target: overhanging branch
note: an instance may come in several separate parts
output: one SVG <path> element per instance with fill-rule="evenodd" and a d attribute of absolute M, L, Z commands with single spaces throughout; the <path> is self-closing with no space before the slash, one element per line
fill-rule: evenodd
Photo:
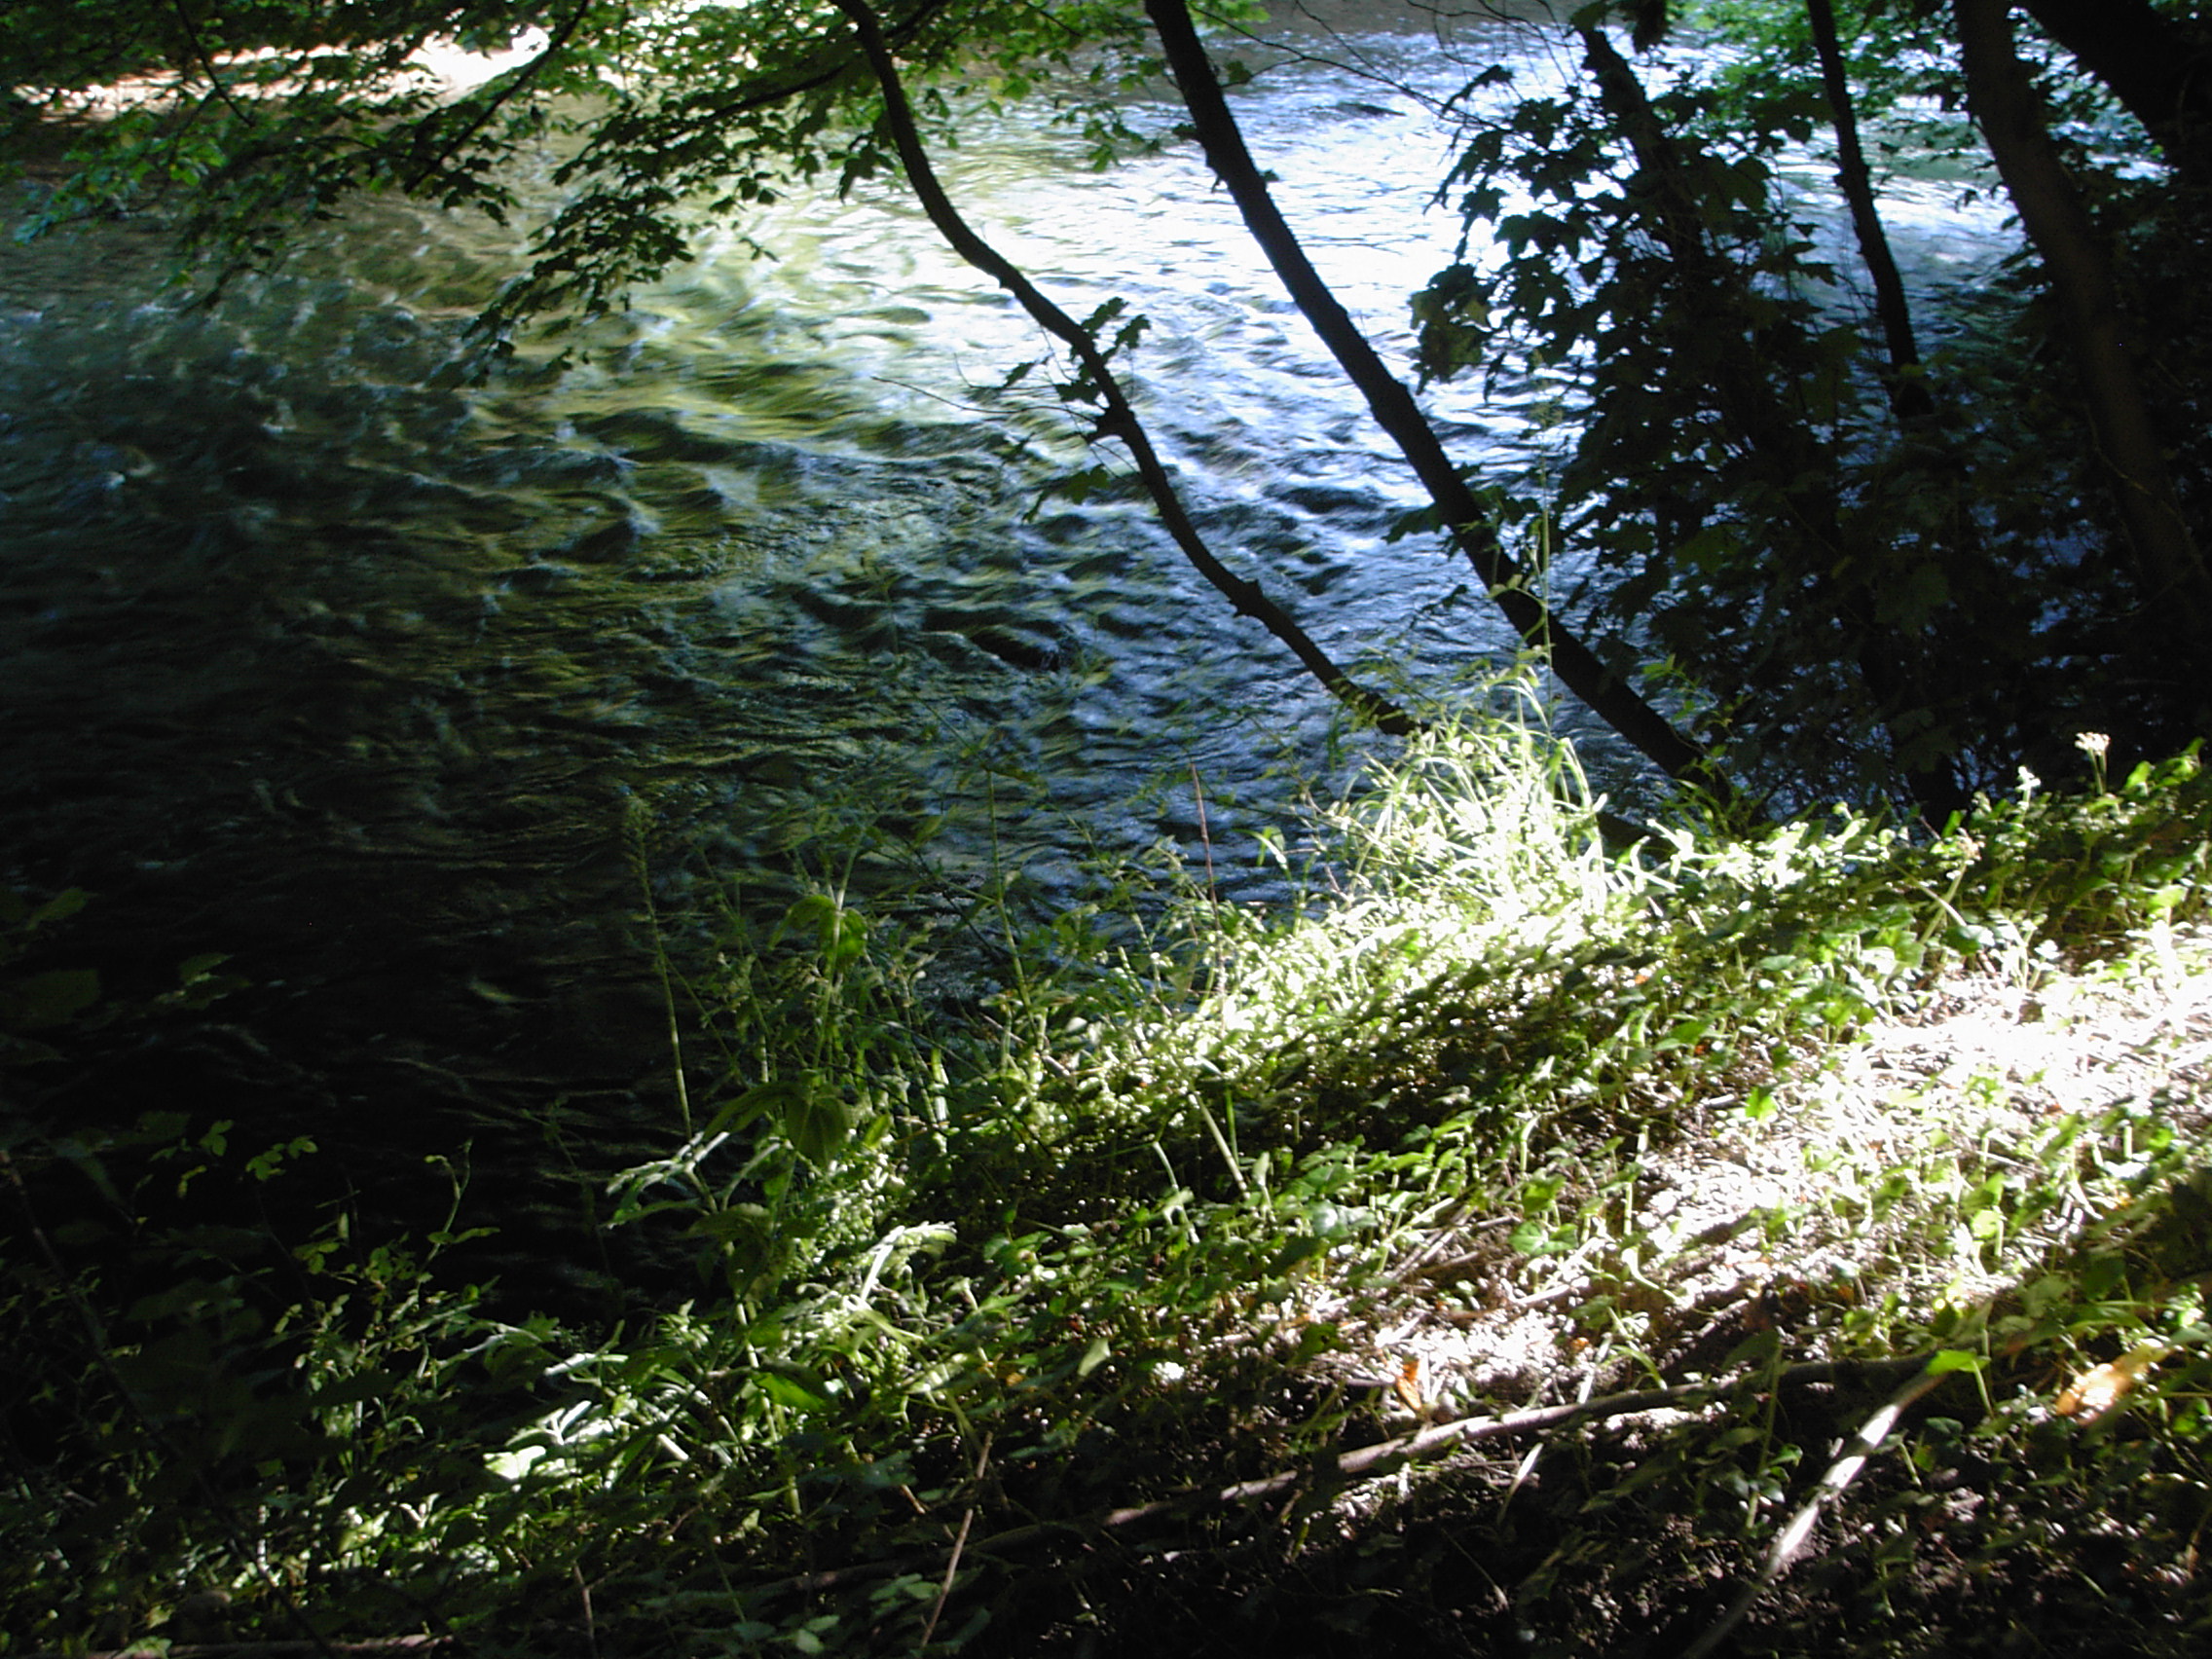
<path fill-rule="evenodd" d="M 1708 752 L 1679 732 L 1566 627 L 1533 591 L 1528 572 L 1503 547 L 1493 525 L 1452 461 L 1410 391 L 1392 375 L 1312 265 L 1273 203 L 1261 170 L 1249 153 L 1184 0 L 1146 0 L 1146 8 L 1209 164 L 1230 193 L 1251 233 L 1300 310 L 1363 395 L 1376 421 L 1399 447 L 1499 608 L 1529 646 L 1540 654 L 1566 687 L 1671 777 L 1693 782 L 1725 797 L 1732 793 Z"/>
<path fill-rule="evenodd" d="M 1404 736 L 1417 722 L 1385 698 L 1355 682 L 1253 582 L 1235 576 L 1216 558 L 1189 517 L 1161 460 L 1095 338 L 976 232 L 960 214 L 941 186 L 923 144 L 879 18 L 866 0 L 835 0 L 853 26 L 884 96 L 886 124 L 909 183 L 934 227 L 958 255 L 1002 285 L 1039 325 L 1066 344 L 1082 365 L 1103 407 L 1095 433 L 1120 440 L 1129 453 L 1166 529 L 1192 565 L 1242 614 L 1258 619 L 1334 695 L 1385 732 Z"/>

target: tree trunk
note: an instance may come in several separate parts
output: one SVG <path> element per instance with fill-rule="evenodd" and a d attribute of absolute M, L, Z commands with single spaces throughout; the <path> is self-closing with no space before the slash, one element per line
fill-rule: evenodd
<path fill-rule="evenodd" d="M 2212 577 L 2179 506 L 2159 439 L 2141 387 L 2106 250 L 2049 134 L 2043 102 L 2016 52 L 2009 0 L 1952 0 L 1970 106 L 2047 276 L 2078 369 L 2097 448 L 2140 569 L 2144 591 L 2143 621 L 2157 634 L 2171 663 L 2190 666 L 2212 643 Z"/>
<path fill-rule="evenodd" d="M 1588 646 L 1567 631 L 1531 590 L 1527 571 L 1512 558 L 1405 386 L 1394 378 L 1312 266 L 1274 203 L 1230 109 L 1184 0 L 1146 0 L 1146 8 L 1209 164 L 1235 201 L 1245 223 L 1300 310 L 1367 401 L 1374 418 L 1403 452 L 1455 538 L 1514 628 L 1567 688 L 1669 775 L 1728 795 L 1728 787 L 1709 756 L 1606 667 Z"/>
<path fill-rule="evenodd" d="M 1807 12 L 1837 144 L 1837 182 L 1847 202 L 1863 262 L 1873 287 L 1876 313 L 1884 335 L 1891 369 L 1885 383 L 1892 408 L 1901 424 L 1933 414 L 1934 402 L 1923 378 L 1905 289 L 1876 206 L 1869 168 L 1861 140 L 1855 107 L 1836 25 L 1832 0 L 1807 0 Z"/>
<path fill-rule="evenodd" d="M 1103 409 L 1092 436 L 1116 438 L 1128 449 L 1164 525 L 1194 567 L 1228 599 L 1238 613 L 1253 616 L 1291 650 L 1314 677 L 1342 701 L 1384 731 L 1405 736 L 1417 723 L 1386 699 L 1352 681 L 1256 583 L 1237 578 L 1215 557 L 1189 517 L 1145 430 L 1092 335 L 1043 293 L 966 223 L 939 182 L 917 129 L 879 19 L 865 0 L 835 0 L 852 24 L 885 100 L 885 119 L 908 181 L 936 229 L 962 258 L 1001 283 L 1039 325 L 1066 343 L 1082 365 Z"/>
<path fill-rule="evenodd" d="M 1802 573 L 1811 592 L 1849 631 L 1849 655 L 1882 726 L 1889 731 L 1893 760 L 1916 802 L 1937 824 L 1967 804 L 1966 794 L 1949 765 L 1908 765 L 1901 760 L 1893 721 L 1923 703 L 1894 632 L 1879 625 L 1862 595 L 1833 574 L 1851 563 L 1843 506 L 1834 485 L 1835 462 L 1770 381 L 1754 335 L 1722 357 L 1710 392 L 1731 437 L 1821 553 Z M 1638 166 L 1632 188 L 1648 194 L 1655 232 L 1680 282 L 1717 325 L 1743 313 L 1743 278 L 1712 248 L 1694 190 L 1683 182 L 1684 168 L 1641 84 L 1602 28 L 1583 23 L 1576 26 L 1604 104 L 1629 142 Z"/>
<path fill-rule="evenodd" d="M 2212 145 L 2205 129 L 2212 114 L 2212 42 L 2201 24 L 2191 24 L 2159 12 L 2146 0 L 2027 0 L 2027 9 L 2040 27 L 2106 86 L 2160 145 L 2179 174 L 2199 188 L 2212 187 Z"/>

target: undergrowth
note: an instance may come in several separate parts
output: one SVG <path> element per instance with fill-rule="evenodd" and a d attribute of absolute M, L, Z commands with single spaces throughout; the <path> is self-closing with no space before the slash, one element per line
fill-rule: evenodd
<path fill-rule="evenodd" d="M 1445 1652 L 1680 1651 L 1715 1622 L 1863 1419 L 1904 1381 L 1912 1410 L 1731 1638 L 1759 1652 L 2026 1651 L 2021 1610 L 2156 1651 L 2196 1651 L 2212 1612 L 2196 1565 L 2212 1498 L 2204 1456 L 2212 1193 L 2205 1170 L 2207 790 L 2193 756 L 2067 796 L 2032 787 L 1934 836 L 1847 813 L 1746 832 L 1685 823 L 1614 852 L 1567 746 L 1507 720 L 1424 739 L 1267 855 L 1300 899 L 1257 910 L 1170 872 L 1167 901 L 1018 922 L 987 885 L 940 895 L 933 925 L 854 904 L 837 873 L 762 916 L 734 894 L 712 945 L 688 963 L 690 1084 L 669 1152 L 615 1184 L 612 1221 L 681 1235 L 696 1265 L 690 1299 L 609 1331 L 493 1318 L 439 1259 L 470 1231 L 460 1182 L 451 1224 L 416 1242 L 358 1238 L 342 1210 L 305 1238 L 240 1221 L 308 1146 L 232 1148 L 224 1126 L 151 1114 L 122 1136 L 9 1112 L 0 1654 L 246 1640 L 357 1641 L 418 1634 L 469 1653 L 1180 1651 L 1237 1629 L 1292 1653 L 1416 1639 Z M 2009 1063 L 1854 1072 L 1883 1035 L 1935 1027 L 1971 985 L 2046 1034 L 2132 1019 L 2104 1089 L 2058 1098 L 2044 1074 Z M 945 914 L 1005 954 L 956 999 L 933 988 Z M 9 937 L 63 919 L 22 905 Z M 54 1054 L 16 1043 L 23 1080 Z"/>

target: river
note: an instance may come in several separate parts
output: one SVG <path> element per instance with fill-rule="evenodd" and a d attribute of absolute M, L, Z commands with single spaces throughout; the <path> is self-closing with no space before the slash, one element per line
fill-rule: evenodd
<path fill-rule="evenodd" d="M 290 264 L 202 308 L 162 287 L 159 231 L 123 224 L 7 252 L 0 274 L 0 881 L 95 896 L 55 949 L 100 966 L 117 1003 L 155 995 L 185 957 L 219 950 L 247 984 L 203 1016 L 141 1020 L 59 1097 L 98 1117 L 173 1103 L 275 1131 L 307 1124 L 363 1168 L 474 1143 L 515 1211 L 555 1232 L 578 1201 L 563 1168 L 601 1169 L 658 1148 L 670 1114 L 665 1019 L 637 866 L 677 933 L 713 894 L 773 906 L 806 874 L 849 867 L 863 893 L 928 876 L 954 895 L 1010 870 L 1040 913 L 1085 890 L 1085 860 L 1167 844 L 1211 861 L 1231 897 L 1272 897 L 1250 831 L 1286 821 L 1304 782 L 1339 780 L 1362 744 L 1284 653 L 1190 571 L 1138 499 L 1038 500 L 1047 478 L 1082 461 L 1063 411 L 998 384 L 1042 343 L 1009 300 L 943 250 L 915 211 L 882 186 L 847 202 L 803 194 L 751 224 L 705 229 L 697 259 L 585 334 L 578 363 L 532 346 L 485 387 L 454 384 L 464 322 L 519 257 L 510 232 L 389 203 L 367 206 Z M 1441 692 L 1497 660 L 1509 635 L 1433 538 L 1385 539 L 1418 492 L 1281 293 L 1188 145 L 1090 173 L 1073 138 L 1035 124 L 977 127 L 945 164 L 952 192 L 978 226 L 1073 313 L 1119 295 L 1153 324 L 1134 363 L 1141 407 L 1215 543 L 1337 655 Z M 1425 35 L 1309 36 L 1238 107 L 1321 269 L 1387 352 L 1409 350 L 1406 296 L 1451 257 L 1457 224 L 1427 204 L 1449 148 L 1434 108 L 1465 76 Z M 1440 390 L 1429 403 L 1460 453 L 1512 472 L 1538 468 L 1561 435 L 1557 386 L 1531 377 Z M 1962 221 L 1933 185 L 1905 237 L 1922 268 L 1989 256 L 1994 210 Z M 1633 790 L 1640 773 L 1620 744 L 1563 710 L 1594 774 Z"/>

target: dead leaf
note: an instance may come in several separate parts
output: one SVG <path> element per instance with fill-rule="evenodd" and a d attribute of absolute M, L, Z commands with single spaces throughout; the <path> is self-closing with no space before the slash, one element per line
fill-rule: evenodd
<path fill-rule="evenodd" d="M 1426 1409 L 1419 1382 L 1420 1361 L 1417 1355 L 1403 1360 L 1399 1377 L 1393 1381 L 1392 1391 L 1401 1402 L 1417 1416 L 1425 1416 Z"/>
<path fill-rule="evenodd" d="M 2084 1422 L 2094 1421 L 2133 1389 L 2169 1349 L 2162 1343 L 2143 1343 L 2113 1362 L 2101 1364 L 2077 1377 L 2058 1396 L 2051 1407 L 2058 1416 L 2079 1418 Z"/>

